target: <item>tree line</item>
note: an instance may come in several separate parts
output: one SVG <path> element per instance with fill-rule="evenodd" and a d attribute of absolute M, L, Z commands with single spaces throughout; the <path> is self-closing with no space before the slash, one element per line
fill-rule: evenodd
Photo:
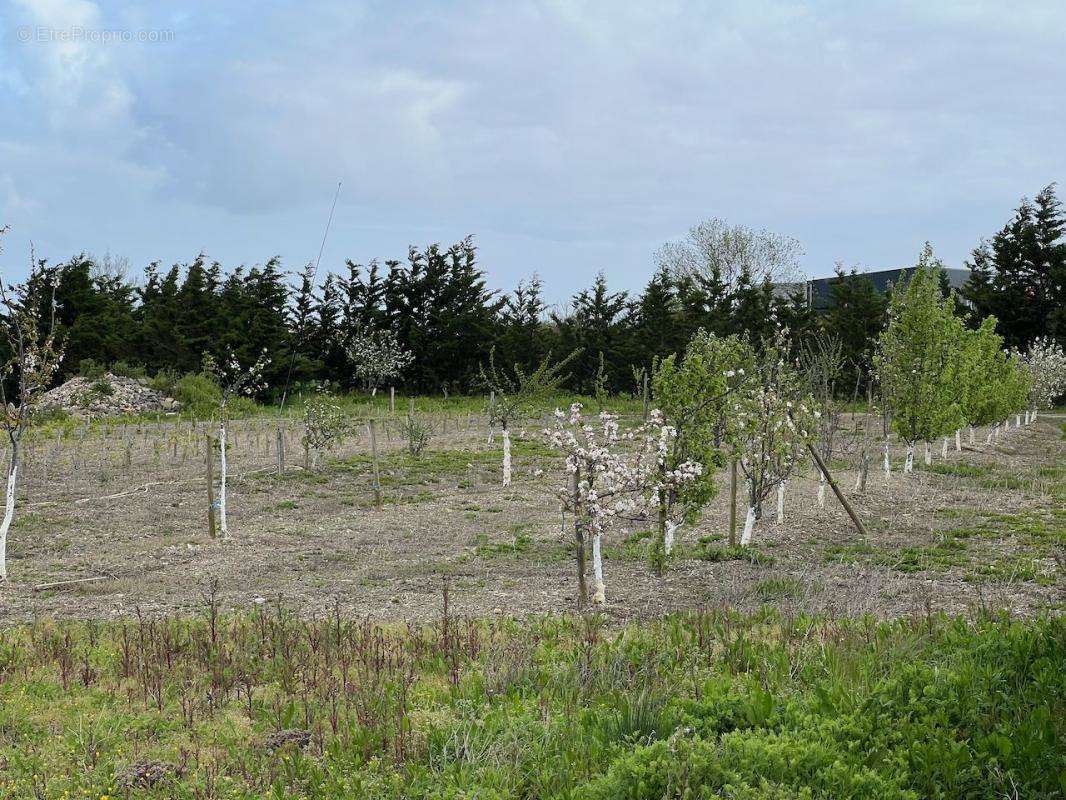
<path fill-rule="evenodd" d="M 576 351 L 565 388 L 581 393 L 633 391 L 640 368 L 684 349 L 698 329 L 719 335 L 738 334 L 754 344 L 769 339 L 778 326 L 789 327 L 795 344 L 825 334 L 840 343 L 847 368 L 840 385 L 850 392 L 866 384 L 877 338 L 887 322 L 888 298 L 858 273 L 838 267 L 829 311 L 818 313 L 809 308 L 799 287 L 780 283 L 795 271 L 797 246 L 792 240 L 714 220 L 693 228 L 686 240 L 668 245 L 658 253 L 658 267 L 640 292 L 614 291 L 602 272 L 561 310 L 549 309 L 541 280 L 534 276 L 506 294 L 490 289 L 471 236 L 447 247 L 410 248 L 406 260 L 346 264 L 318 279 L 310 266 L 290 277 L 277 257 L 255 267 L 229 270 L 202 254 L 186 264 L 150 264 L 138 282 L 110 263 L 82 254 L 56 266 L 40 260 L 19 293 L 25 300 L 55 297 L 57 331 L 66 345 L 57 381 L 76 375 L 83 363 L 138 365 L 151 374 L 199 372 L 205 353 L 252 364 L 266 353 L 265 398 L 292 386 L 326 383 L 345 389 L 356 388 L 348 351 L 353 335 L 390 330 L 412 358 L 401 379 L 409 391 L 424 393 L 466 392 L 477 389 L 480 369 L 494 349 L 497 361 L 532 371 L 550 351 L 562 356 Z M 958 309 L 975 326 L 991 314 L 1006 345 L 1020 349 L 1041 337 L 1066 342 L 1066 217 L 1051 185 L 1030 201 L 1024 199 L 1005 227 L 975 249 L 967 265 L 973 270 Z"/>

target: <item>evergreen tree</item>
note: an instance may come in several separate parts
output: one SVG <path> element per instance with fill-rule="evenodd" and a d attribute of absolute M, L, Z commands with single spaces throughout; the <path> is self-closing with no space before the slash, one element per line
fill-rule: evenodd
<path fill-rule="evenodd" d="M 1066 343 L 1066 241 L 1063 237 L 1066 219 L 1054 190 L 1054 185 L 1048 185 L 1033 200 L 1023 199 L 1012 220 L 989 241 L 984 241 L 973 251 L 970 262 L 971 276 L 964 290 L 964 297 L 973 305 L 975 321 L 991 314 L 998 319 L 999 328 L 1007 345 L 1014 348 L 1023 348 L 1038 338 L 1051 337 Z"/>
<path fill-rule="evenodd" d="M 888 297 L 877 290 L 872 281 L 867 277 L 861 276 L 854 268 L 848 275 L 838 264 L 835 277 L 828 288 L 833 302 L 823 318 L 824 331 L 841 344 L 845 361 L 845 374 L 843 380 L 847 387 L 865 388 L 868 382 L 877 339 L 886 324 Z"/>
<path fill-rule="evenodd" d="M 567 316 L 551 315 L 556 328 L 563 352 L 582 351 L 571 365 L 575 390 L 588 394 L 595 394 L 596 375 L 600 367 L 600 353 L 612 387 L 616 390 L 631 379 L 630 367 L 624 356 L 623 344 L 631 322 L 630 303 L 626 292 L 613 293 L 609 291 L 605 275 L 601 272 L 597 276 L 591 289 L 582 290 L 573 298 L 570 312 Z"/>

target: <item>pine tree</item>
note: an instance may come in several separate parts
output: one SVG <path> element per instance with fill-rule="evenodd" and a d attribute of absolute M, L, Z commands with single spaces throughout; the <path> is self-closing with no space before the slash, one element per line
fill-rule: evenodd
<path fill-rule="evenodd" d="M 1021 349 L 1039 337 L 1052 337 L 1066 343 L 1066 241 L 1063 237 L 1066 226 L 1066 217 L 1055 194 L 1054 185 L 1048 185 L 1033 200 L 1023 199 L 1013 218 L 989 241 L 983 241 L 973 252 L 969 263 L 971 275 L 963 294 L 973 306 L 975 320 L 994 314 L 1007 346 Z"/>

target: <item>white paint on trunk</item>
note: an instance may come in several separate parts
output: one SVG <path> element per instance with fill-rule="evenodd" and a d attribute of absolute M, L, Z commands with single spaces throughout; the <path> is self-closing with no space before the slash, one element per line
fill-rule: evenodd
<path fill-rule="evenodd" d="M 973 426 L 969 426 L 969 443 L 972 447 L 975 443 L 975 430 Z"/>
<path fill-rule="evenodd" d="M 914 448 L 914 444 L 908 444 L 903 472 L 905 474 L 913 473 Z"/>
<path fill-rule="evenodd" d="M 511 484 L 512 476 L 512 464 L 511 441 L 509 431 L 505 426 L 502 431 L 503 455 L 503 486 L 506 487 Z"/>
<path fill-rule="evenodd" d="M 825 509 L 826 491 L 827 485 L 825 473 L 820 471 L 819 478 L 819 484 L 817 496 L 818 507 L 821 509 Z"/>
<path fill-rule="evenodd" d="M 891 472 L 890 447 L 887 438 L 886 438 L 883 449 L 883 468 L 886 486 L 889 483 Z"/>
<path fill-rule="evenodd" d="M 14 517 L 15 508 L 16 480 L 18 469 L 17 457 L 13 455 L 7 482 L 6 493 L 5 511 L 2 523 L 0 523 L 0 580 L 6 580 L 7 576 L 6 559 L 6 544 L 8 532 Z"/>
<path fill-rule="evenodd" d="M 1016 428 L 1021 427 L 1021 415 L 1016 413 L 1015 418 L 1015 426 Z"/>
<path fill-rule="evenodd" d="M 749 506 L 748 508 L 744 526 L 740 543 L 743 546 L 747 546 L 750 542 L 752 537 L 755 520 L 755 509 L 753 506 Z"/>
<path fill-rule="evenodd" d="M 605 586 L 603 576 L 601 549 L 601 535 L 598 533 L 593 536 L 592 550 L 594 577 L 594 592 L 592 600 L 593 604 L 602 605 L 606 603 L 605 592 Z"/>
<path fill-rule="evenodd" d="M 942 444 L 941 451 L 941 458 L 946 459 L 948 455 L 949 442 L 947 437 L 944 437 Z"/>
<path fill-rule="evenodd" d="M 956 429 L 955 434 L 955 448 L 956 452 L 962 452 L 961 429 Z"/>
<path fill-rule="evenodd" d="M 220 475 L 219 508 L 220 527 L 222 538 L 228 538 L 227 503 L 227 466 L 226 429 L 224 421 L 220 423 L 219 432 L 220 460 Z"/>
<path fill-rule="evenodd" d="M 668 519 L 665 523 L 664 540 L 664 552 L 668 557 L 672 551 L 675 539 L 676 532 L 679 526 L 679 524 Z"/>
<path fill-rule="evenodd" d="M 925 441 L 924 444 L 924 463 L 927 465 L 931 465 L 932 461 L 931 454 L 931 445 L 929 441 Z"/>
<path fill-rule="evenodd" d="M 782 481 L 777 488 L 777 522 L 779 525 L 784 523 L 784 504 L 787 481 Z"/>

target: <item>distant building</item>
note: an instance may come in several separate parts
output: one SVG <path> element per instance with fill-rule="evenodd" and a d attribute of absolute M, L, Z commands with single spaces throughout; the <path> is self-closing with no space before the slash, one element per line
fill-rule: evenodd
<path fill-rule="evenodd" d="M 779 296 L 789 296 L 799 292 L 804 293 L 809 307 L 817 311 L 824 311 L 832 307 L 832 297 L 831 284 L 838 278 L 835 276 L 811 280 L 804 283 L 781 284 L 775 287 L 775 293 Z M 868 279 L 878 291 L 885 293 L 914 271 L 914 267 L 903 268 L 861 273 L 853 276 L 849 273 L 844 274 L 843 280 Z M 949 287 L 958 290 L 968 281 L 970 270 L 954 268 L 943 268 Z"/>

